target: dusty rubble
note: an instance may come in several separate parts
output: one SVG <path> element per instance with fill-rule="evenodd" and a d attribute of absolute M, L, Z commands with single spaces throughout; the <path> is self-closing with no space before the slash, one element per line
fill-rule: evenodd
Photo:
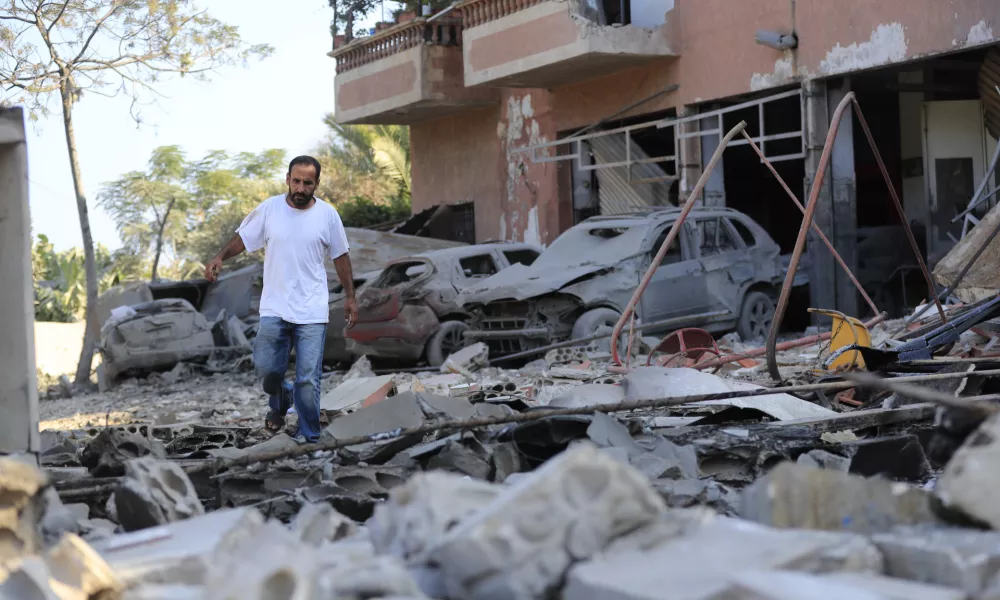
<path fill-rule="evenodd" d="M 319 446 L 300 446 L 286 432 L 270 438 L 260 430 L 266 400 L 248 372 L 209 374 L 191 365 L 176 379 L 157 373 L 102 394 L 44 401 L 42 469 L 15 458 L 0 459 L 0 496 L 16 499 L 6 511 L 0 598 L 177 598 L 388 598 L 509 599 L 550 598 L 957 599 L 1000 599 L 1000 515 L 991 499 L 1000 489 L 993 467 L 1000 443 L 1000 416 L 918 402 L 903 393 L 853 386 L 822 366 L 831 350 L 823 341 L 778 352 L 778 362 L 791 387 L 771 391 L 765 366 L 752 358 L 726 364 L 718 370 L 660 366 L 653 339 L 636 344 L 627 369 L 614 369 L 606 344 L 555 349 L 514 370 L 491 366 L 483 346 L 456 353 L 433 371 L 379 374 L 362 358 L 347 372 L 326 373 L 321 404 L 327 426 Z M 991 391 L 990 358 L 973 358 L 990 339 L 979 327 L 933 364 L 911 368 L 921 390 L 957 399 Z M 717 341 L 722 353 L 739 355 L 759 346 L 730 335 Z M 894 322 L 873 329 L 873 345 L 883 343 Z M 942 373 L 948 379 L 926 381 L 926 374 Z M 836 390 L 815 386 L 840 381 Z"/>

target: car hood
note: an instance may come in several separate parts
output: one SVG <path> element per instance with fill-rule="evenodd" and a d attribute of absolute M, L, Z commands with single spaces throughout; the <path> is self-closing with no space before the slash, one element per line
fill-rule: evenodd
<path fill-rule="evenodd" d="M 513 265 L 477 284 L 465 289 L 459 296 L 457 301 L 459 305 L 482 303 L 508 298 L 523 300 L 559 290 L 574 280 L 607 268 L 612 265 L 590 263 L 570 266 L 546 265 L 538 266 Z"/>

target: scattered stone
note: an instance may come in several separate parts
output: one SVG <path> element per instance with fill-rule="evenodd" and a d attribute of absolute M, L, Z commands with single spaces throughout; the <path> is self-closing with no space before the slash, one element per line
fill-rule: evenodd
<path fill-rule="evenodd" d="M 85 542 L 75 535 L 67 534 L 44 556 L 29 556 L 15 564 L 5 581 L 0 586 L 0 599 L 87 600 L 93 598 L 112 598 L 120 594 L 122 587 L 109 565 Z"/>
<path fill-rule="evenodd" d="M 467 372 L 473 372 L 487 365 L 489 358 L 489 350 L 487 345 L 482 342 L 478 342 L 462 349 L 450 355 L 441 366 L 441 373 L 455 373 L 464 374 Z"/>
<path fill-rule="evenodd" d="M 371 363 L 367 356 L 360 356 L 354 363 L 341 382 L 346 382 L 356 378 L 368 378 L 375 377 L 375 373 L 372 369 Z"/>
<path fill-rule="evenodd" d="M 188 476 L 176 463 L 148 457 L 130 460 L 126 465 L 126 477 L 114 494 L 118 519 L 126 531 L 134 531 L 181 520 L 204 514 L 205 510 Z"/>
<path fill-rule="evenodd" d="M 59 375 L 58 384 L 61 397 L 65 399 L 71 398 L 73 395 L 73 388 L 72 383 L 67 375 Z"/>
<path fill-rule="evenodd" d="M 0 563 L 39 551 L 42 546 L 40 526 L 46 509 L 45 489 L 48 484 L 46 476 L 35 466 L 33 458 L 29 456 L 0 456 Z"/>
<path fill-rule="evenodd" d="M 358 529 L 353 521 L 337 512 L 331 505 L 323 503 L 305 503 L 290 524 L 292 531 L 297 534 L 302 541 L 317 547 L 326 542 L 334 542 L 354 535 Z"/>
<path fill-rule="evenodd" d="M 937 496 L 947 508 L 963 514 L 994 529 L 1000 529 L 1000 504 L 994 500 L 1000 495 L 1000 475 L 995 466 L 1000 463 L 1000 414 L 994 414 L 983 422 L 977 430 L 967 438 L 964 444 L 957 450 L 948 463 L 938 481 L 936 489 Z"/>
<path fill-rule="evenodd" d="M 870 542 L 859 535 L 811 531 L 780 531 L 737 520 L 720 518 L 693 530 L 686 528 L 650 547 L 611 551 L 575 566 L 568 572 L 562 598 L 577 600 L 603 599 L 656 600 L 665 597 L 664 590 L 670 590 L 669 597 L 687 600 L 712 600 L 726 598 L 757 598 L 735 593 L 733 577 L 739 572 L 788 568 L 817 573 L 846 570 L 867 573 L 880 573 L 882 566 L 881 556 Z M 798 595 L 799 600 L 808 596 Z"/>
<path fill-rule="evenodd" d="M 624 391 L 621 386 L 604 384 L 583 384 L 568 388 L 565 392 L 547 404 L 552 408 L 576 408 L 590 406 L 617 404 L 624 400 Z"/>
<path fill-rule="evenodd" d="M 440 470 L 462 474 L 481 480 L 488 480 L 491 471 L 491 467 L 488 461 L 488 457 L 480 454 L 458 441 L 449 441 L 440 452 L 430 458 L 426 467 L 430 470 Z"/>
<path fill-rule="evenodd" d="M 1000 572 L 1000 533 L 952 528 L 902 527 L 887 533 L 875 535 L 871 538 L 885 558 L 886 574 L 896 577 L 961 589 L 970 594 L 978 594 L 984 591 Z"/>
<path fill-rule="evenodd" d="M 654 488 L 664 500 L 667 506 L 671 508 L 685 508 L 701 506 L 709 507 L 721 514 L 732 516 L 737 515 L 740 504 L 740 497 L 738 493 L 726 486 L 711 480 L 687 479 L 674 480 L 663 479 L 653 482 Z"/>
<path fill-rule="evenodd" d="M 165 458 L 166 454 L 164 447 L 157 441 L 115 428 L 104 428 L 85 448 L 81 457 L 81 462 L 94 477 L 112 477 L 124 475 L 126 462 L 133 459 L 149 456 L 157 458 Z"/>
<path fill-rule="evenodd" d="M 841 600 L 849 598 L 853 600 L 967 600 L 967 596 L 959 591 L 871 574 L 843 573 L 816 575 L 787 571 L 745 571 L 732 574 L 731 596 L 751 600 L 801 600 L 805 598 L 812 600 Z"/>
<path fill-rule="evenodd" d="M 492 480 L 496 483 L 503 483 L 510 477 L 521 472 L 525 468 L 522 457 L 515 444 L 509 442 L 505 442 L 494 445 L 491 452 Z"/>
<path fill-rule="evenodd" d="M 586 559 L 599 552 L 615 539 L 655 521 L 666 510 L 663 502 L 640 473 L 587 444 L 580 444 L 550 460 L 533 473 L 511 486 L 505 487 L 493 501 L 461 522 L 431 551 L 429 563 L 438 566 L 441 584 L 448 596 L 474 599 L 499 597 L 516 598 L 544 597 L 559 584 L 565 571 L 573 562 Z"/>
<path fill-rule="evenodd" d="M 851 466 L 851 459 L 846 457 L 831 453 L 825 450 L 815 449 L 799 455 L 796 462 L 800 465 L 843 472 L 848 472 Z"/>
<path fill-rule="evenodd" d="M 768 474 L 743 492 L 741 503 L 741 517 L 778 528 L 800 528 L 874 533 L 887 531 L 896 525 L 940 523 L 932 511 L 930 493 L 906 484 L 877 479 L 870 479 L 831 470 L 786 462 L 777 466 Z"/>
<path fill-rule="evenodd" d="M 867 476 L 879 475 L 896 480 L 915 481 L 922 481 L 930 471 L 931 467 L 920 441 L 916 435 L 909 434 L 905 435 L 892 436 L 856 441 L 846 446 L 854 452 L 850 464 L 850 472 L 858 475 Z"/>
<path fill-rule="evenodd" d="M 84 512 L 82 516 L 76 514 L 67 506 L 63 504 L 56 490 L 49 486 L 44 492 L 45 509 L 40 525 L 45 545 L 49 546 L 55 543 L 66 533 L 79 534 L 80 530 L 79 521 L 87 518 L 89 510 L 87 505 L 83 505 Z"/>

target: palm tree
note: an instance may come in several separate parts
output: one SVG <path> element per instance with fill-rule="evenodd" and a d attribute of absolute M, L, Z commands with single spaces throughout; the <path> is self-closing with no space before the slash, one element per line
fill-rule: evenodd
<path fill-rule="evenodd" d="M 410 155 L 409 127 L 398 125 L 346 125 L 335 122 L 333 115 L 327 115 L 324 121 L 330 130 L 330 138 L 320 153 L 335 160 L 357 175 L 366 177 L 385 178 L 393 183 L 397 191 L 397 199 L 409 202 L 411 194 Z"/>

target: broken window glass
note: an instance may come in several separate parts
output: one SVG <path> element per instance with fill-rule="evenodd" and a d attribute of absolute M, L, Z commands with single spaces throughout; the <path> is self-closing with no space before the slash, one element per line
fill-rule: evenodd
<path fill-rule="evenodd" d="M 683 260 L 680 242 L 680 231 L 672 242 L 659 266 L 661 267 L 680 262 Z M 650 258 L 655 257 L 661 247 L 665 241 L 669 232 L 670 228 L 669 225 L 658 237 L 650 252 Z"/>
<path fill-rule="evenodd" d="M 511 265 L 518 264 L 522 264 L 526 266 L 530 266 L 538 256 L 538 253 L 532 250 L 524 249 L 516 250 L 506 251 L 503 253 L 507 260 Z"/>
<path fill-rule="evenodd" d="M 753 234 L 745 224 L 736 219 L 731 219 L 730 221 L 744 242 L 747 248 L 753 248 L 756 244 L 756 240 Z"/>
<path fill-rule="evenodd" d="M 423 262 L 407 262 L 393 265 L 385 270 L 373 287 L 382 288 L 388 288 L 409 282 L 421 276 L 427 272 L 429 268 L 428 264 Z"/>
<path fill-rule="evenodd" d="M 738 247 L 727 229 L 721 219 L 715 218 L 698 221 L 696 225 L 696 234 L 698 237 L 701 257 L 705 257 L 725 252 L 736 251 Z"/>
<path fill-rule="evenodd" d="M 487 277 L 499 272 L 492 258 L 489 254 L 466 257 L 459 260 L 460 265 L 466 278 L 481 277 Z"/>

